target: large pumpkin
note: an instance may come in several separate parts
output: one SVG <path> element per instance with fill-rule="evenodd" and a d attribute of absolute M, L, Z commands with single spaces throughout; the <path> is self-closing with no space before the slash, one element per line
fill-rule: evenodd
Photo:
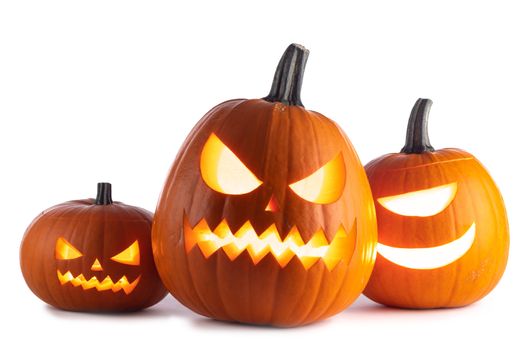
<path fill-rule="evenodd" d="M 151 250 L 151 226 L 152 214 L 143 209 L 111 201 L 111 184 L 99 182 L 97 199 L 77 200 L 63 203 L 48 209 L 35 218 L 27 230 L 23 239 L 20 252 L 20 261 L 23 275 L 30 289 L 43 301 L 58 308 L 75 311 L 130 311 L 148 307 L 160 301 L 167 293 L 160 280 L 156 271 Z"/>
<path fill-rule="evenodd" d="M 372 161 L 365 167 L 375 200 L 378 224 L 378 254 L 373 273 L 365 292 L 369 298 L 386 305 L 409 308 L 431 308 L 464 306 L 478 300 L 491 291 L 502 276 L 506 265 L 509 246 L 508 224 L 503 200 L 494 182 L 486 170 L 474 156 L 463 150 L 452 148 L 436 150 L 430 145 L 427 130 L 428 113 L 432 102 L 427 99 L 419 99 L 414 106 L 409 122 L 405 147 L 398 153 L 388 154 Z"/>
<path fill-rule="evenodd" d="M 285 52 L 278 66 L 270 94 L 262 99 L 241 99 L 226 101 L 209 111 L 190 133 L 178 154 L 161 195 L 153 223 L 153 250 L 160 276 L 170 292 L 182 303 L 199 314 L 217 319 L 259 324 L 294 326 L 325 318 L 346 308 L 362 291 L 368 279 L 375 258 L 376 228 L 373 203 L 366 175 L 350 142 L 336 123 L 316 112 L 305 110 L 300 99 L 300 90 L 308 51 L 300 46 L 291 44 Z"/>

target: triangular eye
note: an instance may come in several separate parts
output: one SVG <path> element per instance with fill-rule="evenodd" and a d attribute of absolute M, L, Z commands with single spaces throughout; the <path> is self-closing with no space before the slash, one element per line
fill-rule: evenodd
<path fill-rule="evenodd" d="M 55 255 L 56 259 L 61 260 L 70 260 L 78 258 L 82 256 L 82 253 L 70 243 L 66 240 L 61 237 L 57 239 L 55 250 Z"/>
<path fill-rule="evenodd" d="M 345 185 L 346 177 L 345 166 L 342 154 L 340 152 L 335 158 L 330 161 L 313 173 L 305 178 L 290 185 L 289 186 L 296 194 L 307 201 L 319 204 L 327 204 L 336 201 L 341 195 Z"/>
<path fill-rule="evenodd" d="M 243 163 L 216 135 L 212 133 L 205 144 L 202 151 L 200 163 L 201 174 L 204 181 L 209 187 L 218 192 L 231 195 L 239 195 L 248 193 L 259 187 L 262 183 Z"/>
<path fill-rule="evenodd" d="M 138 241 L 136 241 L 133 243 L 127 248 L 123 251 L 116 255 L 111 258 L 111 260 L 124 264 L 138 266 L 136 265 L 140 265 L 140 253 Z"/>

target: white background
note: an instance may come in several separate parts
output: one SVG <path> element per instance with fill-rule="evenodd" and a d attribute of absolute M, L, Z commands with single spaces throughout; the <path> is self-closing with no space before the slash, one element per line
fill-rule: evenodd
<path fill-rule="evenodd" d="M 21 345 L 78 349 L 163 347 L 170 348 L 202 347 L 251 349 L 288 348 L 390 348 L 397 349 L 480 348 L 523 349 L 524 278 L 523 169 L 525 74 L 525 8 L 517 1 L 375 1 L 349 2 L 265 1 L 258 4 L 248 1 L 107 1 L 15 1 L 0 2 L 0 168 L 2 239 L 0 296 L 3 304 L 0 314 L 2 346 L 13 341 Z M 29 291 L 22 278 L 18 263 L 19 245 L 26 226 L 42 209 L 67 200 L 94 196 L 97 181 L 113 182 L 114 199 L 153 210 L 168 170 L 185 136 L 204 113 L 221 101 L 237 97 L 258 98 L 268 93 L 276 64 L 288 43 L 299 42 L 311 50 L 304 81 L 303 100 L 307 108 L 318 111 L 338 122 L 348 134 L 364 163 L 384 153 L 397 152 L 402 147 L 407 119 L 416 97 L 428 97 L 434 100 L 430 123 L 430 137 L 435 148 L 458 147 L 472 152 L 487 166 L 506 199 L 511 231 L 511 251 L 507 271 L 497 288 L 479 303 L 462 309 L 427 311 L 405 311 L 381 307 L 364 298 L 336 317 L 307 327 L 287 330 L 219 323 L 192 314 L 170 297 L 145 312 L 119 316 L 69 313 L 47 307 Z"/>

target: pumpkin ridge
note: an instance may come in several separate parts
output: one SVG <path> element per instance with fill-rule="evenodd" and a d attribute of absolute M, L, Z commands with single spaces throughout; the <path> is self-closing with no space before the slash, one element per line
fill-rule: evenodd
<path fill-rule="evenodd" d="M 219 287 L 215 288 L 217 289 L 220 302 L 222 306 L 222 309 L 226 318 L 232 318 L 232 310 L 230 310 L 230 306 L 228 302 L 225 301 L 226 298 L 223 294 L 222 288 L 220 288 L 221 283 L 220 282 L 220 275 L 221 277 L 220 270 L 221 266 L 220 259 L 219 255 L 216 255 L 215 270 L 215 285 Z"/>
<path fill-rule="evenodd" d="M 303 307 L 306 310 L 303 317 L 298 319 L 296 324 L 299 325 L 305 323 L 310 323 L 306 320 L 310 320 L 311 314 L 315 307 L 316 307 L 320 292 L 322 288 L 326 270 L 321 268 L 321 276 L 315 275 L 318 281 L 315 288 L 313 293 L 312 290 L 303 290 L 303 298 L 305 293 L 312 294 L 315 296 L 311 298 L 311 302 L 309 306 L 305 308 Z M 308 274 L 308 278 L 313 278 L 312 274 Z"/>
<path fill-rule="evenodd" d="M 195 309 L 204 309 L 203 313 L 210 315 L 214 314 L 210 310 L 208 306 L 205 302 L 203 297 L 201 296 L 197 287 L 189 259 L 187 254 L 182 254 L 188 268 L 186 273 L 191 284 L 192 293 L 190 293 L 190 296 L 186 293 L 186 300 L 191 300 L 190 304 L 191 303 Z M 183 291 L 187 292 L 187 290 Z"/>

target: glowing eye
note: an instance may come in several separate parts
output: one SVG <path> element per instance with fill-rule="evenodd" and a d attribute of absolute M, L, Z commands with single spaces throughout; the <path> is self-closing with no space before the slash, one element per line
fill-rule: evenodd
<path fill-rule="evenodd" d="M 452 183 L 423 190 L 411 192 L 393 196 L 379 198 L 378 201 L 381 205 L 390 211 L 400 215 L 407 216 L 426 217 L 435 215 L 442 211 L 451 203 L 455 196 L 457 191 L 457 183 Z"/>
<path fill-rule="evenodd" d="M 57 243 L 56 241 L 55 255 L 56 259 L 63 260 L 70 260 L 78 258 L 82 256 L 82 253 L 66 240 L 63 238 L 58 238 Z"/>
<path fill-rule="evenodd" d="M 344 188 L 346 175 L 345 172 L 345 166 L 342 154 L 340 154 L 307 177 L 288 186 L 302 198 L 308 201 L 320 204 L 327 204 L 336 201 L 341 195 Z"/>
<path fill-rule="evenodd" d="M 111 260 L 124 264 L 131 265 L 140 265 L 140 254 L 138 241 L 136 241 L 123 251 L 116 255 L 111 258 Z"/>
<path fill-rule="evenodd" d="M 249 193 L 259 187 L 262 183 L 237 157 L 216 135 L 212 133 L 204 146 L 201 156 L 200 166 L 202 178 L 209 187 L 216 191 L 224 194 L 237 195 Z"/>

